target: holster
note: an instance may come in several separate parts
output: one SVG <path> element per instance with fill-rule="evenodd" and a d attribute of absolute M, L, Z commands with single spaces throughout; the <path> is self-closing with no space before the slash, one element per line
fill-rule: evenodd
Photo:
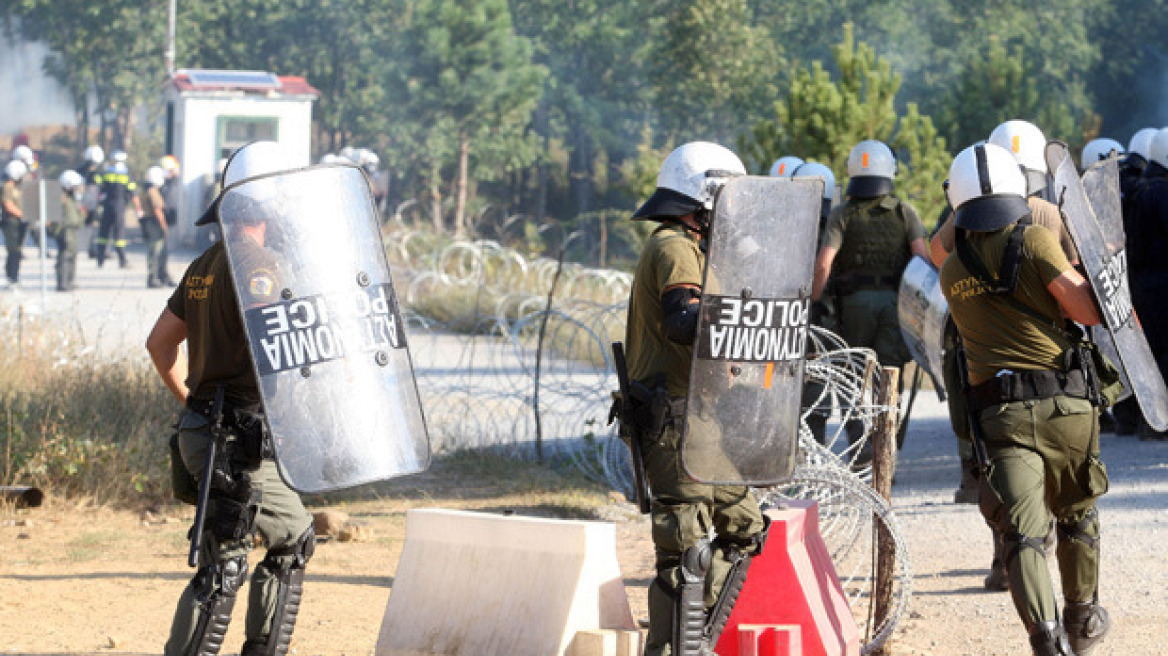
<path fill-rule="evenodd" d="M 257 468 L 262 460 L 272 458 L 274 454 L 271 437 L 262 411 L 244 408 L 225 406 L 222 410 L 221 426 L 225 435 L 233 435 L 235 439 L 223 445 L 233 461 L 248 469 Z M 212 402 L 190 399 L 187 404 L 190 409 L 206 416 L 214 423 L 215 418 L 210 415 L 213 411 Z M 221 441 L 223 436 L 214 436 Z"/>

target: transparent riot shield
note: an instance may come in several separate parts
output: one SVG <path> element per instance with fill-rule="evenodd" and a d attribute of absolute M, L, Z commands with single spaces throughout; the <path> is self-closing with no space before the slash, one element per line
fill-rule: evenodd
<path fill-rule="evenodd" d="M 716 199 L 710 227 L 707 263 L 682 436 L 683 465 L 690 476 L 703 483 L 769 485 L 788 480 L 794 468 L 797 450 L 804 363 L 810 314 L 810 295 L 823 181 L 819 180 L 742 177 L 730 179 Z"/>
<path fill-rule="evenodd" d="M 429 461 L 429 443 L 407 343 L 368 183 L 360 168 L 339 165 L 313 167 L 246 180 L 225 190 L 219 210 L 225 243 L 281 476 L 293 488 L 306 494 L 339 489 L 425 469 Z"/>
<path fill-rule="evenodd" d="M 1110 334 L 1119 358 L 1117 364 L 1125 373 L 1146 421 L 1157 431 L 1168 430 L 1168 391 L 1133 308 L 1128 280 L 1125 239 L 1119 202 L 1117 170 L 1106 166 L 1091 167 L 1082 181 L 1064 143 L 1052 142 L 1046 148 L 1046 160 L 1054 175 L 1054 191 L 1100 307 L 1104 326 Z M 1096 196 L 1088 197 L 1088 187 Z M 1114 184 L 1114 195 L 1109 189 Z"/>
<path fill-rule="evenodd" d="M 929 262 L 920 256 L 914 256 L 907 265 L 900 283 L 898 299 L 898 315 L 901 332 L 906 345 L 916 364 L 929 375 L 941 400 L 946 400 L 942 367 L 942 352 L 944 329 L 949 316 L 948 306 L 940 287 L 938 270 Z"/>

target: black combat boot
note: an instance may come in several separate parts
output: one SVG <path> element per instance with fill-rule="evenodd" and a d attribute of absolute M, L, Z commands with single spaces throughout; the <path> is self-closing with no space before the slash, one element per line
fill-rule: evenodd
<path fill-rule="evenodd" d="M 1005 591 L 1010 589 L 1010 583 L 1005 559 L 1007 555 L 1001 541 L 999 532 L 991 529 L 994 546 L 993 557 L 989 574 L 985 578 L 983 582 L 985 589 L 992 591 Z"/>
<path fill-rule="evenodd" d="M 1102 641 L 1109 630 L 1111 625 L 1109 615 L 1103 607 L 1096 603 L 1078 603 L 1068 602 L 1064 609 L 1064 623 L 1069 641 L 1078 656 L 1088 656 L 1098 642 Z"/>
<path fill-rule="evenodd" d="M 1066 633 L 1057 621 L 1050 620 L 1036 623 L 1030 630 L 1030 643 L 1035 656 L 1077 656 L 1069 644 Z"/>

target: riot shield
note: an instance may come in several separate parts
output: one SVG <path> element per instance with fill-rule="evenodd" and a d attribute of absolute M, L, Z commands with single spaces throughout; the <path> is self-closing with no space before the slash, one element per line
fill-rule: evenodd
<path fill-rule="evenodd" d="M 1128 279 L 1125 240 L 1119 203 L 1117 169 L 1108 166 L 1092 167 L 1082 181 L 1064 143 L 1052 142 L 1046 148 L 1046 160 L 1054 175 L 1055 193 L 1100 308 L 1104 327 L 1110 334 L 1119 357 L 1118 365 L 1125 373 L 1147 423 L 1158 432 L 1168 430 L 1168 390 L 1133 308 Z M 1095 197 L 1088 198 L 1088 185 Z"/>
<path fill-rule="evenodd" d="M 281 476 L 294 490 L 309 493 L 334 490 L 426 469 L 429 461 L 429 443 L 404 330 L 367 179 L 358 167 L 319 166 L 249 179 L 227 188 L 219 201 L 220 222 Z"/>
<path fill-rule="evenodd" d="M 682 437 L 683 464 L 688 475 L 702 483 L 772 485 L 789 479 L 796 459 L 804 363 L 809 320 L 811 285 L 823 182 L 817 178 L 785 179 L 762 177 L 732 178 L 717 195 L 709 230 L 708 255 Z"/>
<path fill-rule="evenodd" d="M 941 291 L 938 272 L 932 264 L 920 256 L 914 256 L 907 265 L 900 283 L 898 299 L 898 315 L 901 332 L 906 345 L 916 364 L 929 375 L 940 399 L 945 400 L 947 394 L 943 384 L 942 361 L 942 350 L 944 330 L 949 314 L 947 303 Z"/>

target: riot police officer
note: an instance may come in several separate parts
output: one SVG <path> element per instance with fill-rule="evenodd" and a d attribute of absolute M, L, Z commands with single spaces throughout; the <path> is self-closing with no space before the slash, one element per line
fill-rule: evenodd
<path fill-rule="evenodd" d="M 1168 372 L 1168 262 L 1164 256 L 1163 245 L 1168 237 L 1168 128 L 1163 128 L 1155 134 L 1148 147 L 1148 160 L 1139 184 L 1134 187 L 1125 205 L 1128 259 L 1132 300 L 1161 373 Z M 1139 434 L 1142 439 L 1167 439 L 1168 434 L 1154 432 L 1145 422 L 1140 421 Z"/>
<path fill-rule="evenodd" d="M 1056 236 L 1062 251 L 1072 266 L 1078 263 L 1078 254 L 1058 207 L 1041 197 L 1048 187 L 1048 169 L 1044 154 L 1047 139 L 1039 127 L 1029 122 L 1021 120 L 1009 120 L 995 127 L 987 142 L 1007 150 L 1014 158 L 1026 181 L 1026 202 L 1031 212 L 1021 220 L 1047 229 Z M 952 424 L 961 442 L 959 447 L 962 471 L 962 483 L 954 498 L 976 503 L 978 486 L 975 475 L 976 465 L 972 449 L 972 439 L 966 419 L 966 403 L 958 374 L 957 354 L 960 348 L 960 338 L 955 329 L 946 334 L 947 342 L 944 349 L 944 367 L 947 387 L 952 391 L 948 397 Z M 942 219 L 930 242 L 930 252 L 934 263 L 939 269 L 953 250 L 956 242 L 956 229 L 950 214 Z M 1000 537 L 995 530 L 993 538 L 995 548 L 990 570 L 984 581 L 984 586 L 990 590 L 1007 590 L 1009 584 Z"/>
<path fill-rule="evenodd" d="M 696 483 L 682 470 L 680 448 L 680 419 L 688 389 L 705 264 L 703 245 L 715 193 L 728 177 L 746 174 L 737 155 L 717 144 L 692 141 L 672 151 L 662 163 L 655 192 L 632 218 L 660 222 L 647 241 L 636 268 L 629 303 L 627 334 L 629 379 L 661 394 L 666 415 L 654 435 L 647 425 L 635 431 L 644 455 L 645 468 L 652 493 L 652 535 L 656 551 L 656 576 L 649 589 L 649 625 L 645 656 L 689 656 L 697 653 L 683 635 L 704 635 L 711 650 L 722 627 L 715 625 L 741 585 L 750 556 L 760 552 L 764 523 L 757 501 L 747 486 Z M 696 595 L 709 615 L 682 604 Z"/>
<path fill-rule="evenodd" d="M 146 170 L 144 190 L 142 197 L 143 214 L 140 223 L 146 247 L 147 265 L 147 288 L 153 288 L 169 285 L 173 286 L 167 271 L 165 257 L 168 223 L 166 215 L 167 207 L 162 193 L 166 180 L 166 175 L 161 167 L 155 166 Z"/>
<path fill-rule="evenodd" d="M 286 654 L 299 607 L 305 566 L 313 554 L 315 543 L 312 520 L 297 494 L 281 480 L 267 443 L 260 392 L 240 316 L 240 308 L 279 300 L 279 266 L 265 244 L 269 237 L 267 221 L 258 212 L 233 227 L 240 231 L 230 267 L 222 239 L 192 262 L 155 325 L 147 341 L 147 349 L 164 383 L 185 406 L 179 417 L 179 446 L 184 467 L 197 479 L 203 476 L 204 460 L 213 440 L 217 446 L 210 476 L 210 496 L 197 571 L 180 598 L 165 653 L 169 656 L 216 653 L 224 638 L 238 591 L 247 575 L 247 558 L 258 530 L 269 548 L 251 578 L 243 656 Z M 225 170 L 224 185 L 287 168 L 289 158 L 274 142 L 255 142 L 237 150 Z M 197 223 L 218 221 L 218 202 Z M 183 357 L 181 343 L 187 341 L 189 357 Z M 233 279 L 239 281 L 239 299 Z"/>
<path fill-rule="evenodd" d="M 956 252 L 941 267 L 941 285 L 963 343 L 966 395 L 976 445 L 984 448 L 982 514 L 1001 533 L 1013 600 L 1037 656 L 1084 654 L 1103 638 L 1111 621 L 1098 600 L 1099 520 L 1094 501 L 1107 490 L 1107 473 L 1099 457 L 1097 380 L 1084 361 L 1080 340 L 1063 316 L 1087 326 L 1101 322 L 1088 282 L 1074 269 L 1050 231 L 1019 223 L 1032 209 L 1026 202 L 1027 182 L 1010 152 L 989 142 L 965 149 L 952 161 L 947 192 L 957 230 Z M 1049 576 L 1044 539 L 1053 513 L 1059 536 L 1057 556 L 1065 601 L 1061 622 Z"/>
<path fill-rule="evenodd" d="M 849 180 L 844 204 L 836 209 L 829 219 L 824 240 L 816 259 L 812 298 L 819 302 L 830 275 L 837 298 L 836 309 L 840 316 L 841 337 L 851 346 L 872 348 L 883 366 L 902 366 L 910 358 L 900 333 L 897 312 L 897 289 L 902 271 L 913 254 L 928 258 L 924 229 L 914 208 L 893 194 L 893 181 L 897 166 L 892 150 L 882 142 L 868 139 L 854 147 L 848 158 Z"/>
<path fill-rule="evenodd" d="M 23 196 L 21 184 L 30 171 L 27 166 L 21 159 L 14 159 L 7 163 L 4 169 L 5 178 L 0 189 L 0 217 L 7 251 L 6 268 L 7 281 L 10 286 L 18 283 L 23 244 L 27 235 L 29 226 L 23 212 Z"/>
<path fill-rule="evenodd" d="M 57 291 L 70 291 L 76 288 L 76 260 L 78 249 L 78 233 L 82 226 L 85 211 L 81 204 L 81 198 L 85 185 L 85 179 L 74 170 L 65 170 L 59 178 L 62 197 L 62 214 L 60 222 L 48 225 L 48 234 L 56 240 L 58 247 L 58 257 L 56 265 Z"/>

